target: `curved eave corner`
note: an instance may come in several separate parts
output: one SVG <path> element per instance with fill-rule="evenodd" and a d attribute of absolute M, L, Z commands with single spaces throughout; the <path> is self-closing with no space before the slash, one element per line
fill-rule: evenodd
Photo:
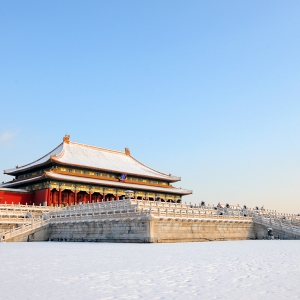
<path fill-rule="evenodd" d="M 34 164 L 36 165 L 29 166 L 25 168 L 22 167 L 22 170 L 21 167 L 19 168 L 14 169 L 13 171 L 9 170 L 4 170 L 4 172 L 2 173 L 9 175 L 16 175 L 21 172 L 27 171 L 41 166 L 46 165 L 53 161 L 54 160 L 50 159 L 46 161 L 39 164 Z"/>
<path fill-rule="evenodd" d="M 158 175 L 158 177 L 155 177 L 155 174 L 153 177 L 151 176 L 144 176 L 147 177 L 151 178 L 162 179 L 159 176 L 163 176 L 167 177 L 164 179 L 170 182 L 174 182 L 181 181 L 181 177 L 173 176 L 171 174 L 167 174 L 156 170 L 152 168 L 151 168 L 138 160 L 131 155 L 130 156 L 130 151 L 128 156 L 139 164 L 148 169 L 152 171 L 153 172 L 157 173 Z M 135 174 L 130 174 L 133 175 L 137 175 Z"/>
<path fill-rule="evenodd" d="M 193 192 L 192 190 L 188 190 L 179 188 L 175 188 L 177 189 L 179 194 L 185 195 L 189 195 L 194 193 Z"/>
<path fill-rule="evenodd" d="M 19 180 L 14 180 L 7 182 L 1 184 L 0 187 L 0 188 L 4 188 L 18 185 L 26 183 L 27 184 L 28 182 L 32 182 L 46 178 L 45 175 L 45 174 L 37 176 L 31 178 Z"/>
<path fill-rule="evenodd" d="M 63 146 L 64 142 L 60 144 L 54 149 L 42 157 L 37 160 L 25 165 L 18 167 L 20 166 L 16 166 L 15 168 L 4 170 L 3 173 L 9 175 L 15 175 L 21 172 L 22 172 L 41 166 L 50 163 L 52 160 L 52 156 L 59 155 L 63 150 Z M 59 153 L 55 154 L 56 153 L 53 153 L 61 147 L 62 148 Z"/>

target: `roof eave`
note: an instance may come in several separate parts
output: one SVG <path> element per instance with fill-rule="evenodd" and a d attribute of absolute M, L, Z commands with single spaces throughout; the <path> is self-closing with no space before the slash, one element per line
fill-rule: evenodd
<path fill-rule="evenodd" d="M 29 194 L 30 192 L 24 189 L 9 188 L 1 187 L 0 185 L 0 191 L 4 192 L 8 192 L 17 193 Z"/>
<path fill-rule="evenodd" d="M 187 195 L 194 193 L 190 190 L 187 190 L 176 188 L 176 191 L 167 189 L 169 188 L 165 188 L 165 191 L 159 191 L 164 193 L 164 192 L 172 194 Z M 61 178 L 57 178 L 56 174 L 51 172 L 45 172 L 45 178 L 54 179 L 60 181 L 64 180 Z M 68 178 L 68 181 L 77 182 L 81 182 L 80 178 L 76 177 L 78 176 L 73 176 L 74 178 Z M 126 184 L 129 188 L 132 188 L 132 184 L 128 183 L 122 183 L 124 184 L 124 188 L 126 188 Z M 147 190 L 147 186 L 137 186 L 137 188 L 139 188 L 142 190 Z M 113 182 L 107 181 L 106 184 L 108 186 L 116 186 L 112 183 L 115 183 Z M 91 181 L 90 184 L 98 184 Z M 68 177 L 72 177 L 72 176 L 68 176 Z"/>
<path fill-rule="evenodd" d="M 64 146 L 64 142 L 63 142 L 60 144 L 54 149 L 42 157 L 37 160 L 25 165 L 18 167 L 6 170 L 4 170 L 4 174 L 11 175 L 15 175 L 19 173 L 25 172 L 29 170 L 34 169 L 37 167 L 39 167 L 49 163 L 50 162 L 51 162 L 52 155 L 58 155 L 56 154 L 51 154 L 53 153 L 62 146 L 62 147 Z M 37 163 L 41 160 L 47 157 L 48 156 L 50 157 L 45 161 L 41 163 Z M 63 148 L 62 148 L 59 154 L 62 152 Z"/>
<path fill-rule="evenodd" d="M 30 167 L 20 169 L 16 168 L 15 169 L 10 171 L 11 170 L 4 170 L 3 173 L 7 175 L 12 175 L 14 176 L 20 173 L 23 173 L 30 170 L 35 169 L 48 164 L 52 162 L 53 160 L 54 159 L 51 159 L 47 160 L 47 161 L 40 164 L 32 165 L 34 166 L 28 166 Z"/>
<path fill-rule="evenodd" d="M 53 162 L 66 166 L 72 166 L 81 168 L 85 168 L 99 171 L 103 171 L 117 173 L 121 173 L 120 171 L 108 169 L 92 167 L 93 166 L 86 166 L 74 164 L 66 163 L 59 160 L 54 157 L 50 160 Z M 181 181 L 181 177 L 172 176 L 172 178 L 170 175 L 170 178 L 164 178 L 146 175 L 142 175 L 134 173 L 125 173 L 128 175 L 133 175 L 133 176 L 149 178 L 160 180 L 165 180 L 168 182 L 176 182 Z"/>
<path fill-rule="evenodd" d="M 4 188 L 8 187 L 13 186 L 24 183 L 33 182 L 39 180 L 45 179 L 45 174 L 44 174 L 42 175 L 41 175 L 27 179 L 18 180 L 14 180 L 7 182 L 4 183 L 0 185 L 0 188 Z"/>

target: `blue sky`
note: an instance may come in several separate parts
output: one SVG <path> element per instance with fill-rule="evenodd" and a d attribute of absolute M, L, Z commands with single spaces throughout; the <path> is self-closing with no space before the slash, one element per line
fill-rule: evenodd
<path fill-rule="evenodd" d="M 56 147 L 67 132 L 73 141 L 119 150 L 129 147 L 133 156 L 153 168 L 182 177 L 182 181 L 177 186 L 193 190 L 194 194 L 185 198 L 189 202 L 198 203 L 203 200 L 212 204 L 229 202 L 269 208 L 291 213 L 300 213 L 300 139 L 300 1 L 28 1 L 0 1 L 0 92 L 1 106 L 0 129 L 0 169 L 6 169 L 33 161 Z M 10 177 L 0 174 L 0 181 L 7 181 Z"/>

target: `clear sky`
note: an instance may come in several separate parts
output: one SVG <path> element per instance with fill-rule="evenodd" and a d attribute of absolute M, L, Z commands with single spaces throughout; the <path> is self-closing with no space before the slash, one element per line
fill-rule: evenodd
<path fill-rule="evenodd" d="M 185 197 L 186 202 L 194 202 L 245 204 L 249 206 L 263 205 L 267 208 L 290 213 L 300 213 L 300 1 L 73 1 L 2 1 L 0 3 L 0 170 L 28 163 L 42 156 L 57 146 L 67 132 L 73 141 L 118 150 L 129 147 L 133 156 L 153 168 L 182 177 L 182 181 L 176 186 L 194 190 L 193 195 Z M 11 178 L 0 173 L 1 182 Z"/>

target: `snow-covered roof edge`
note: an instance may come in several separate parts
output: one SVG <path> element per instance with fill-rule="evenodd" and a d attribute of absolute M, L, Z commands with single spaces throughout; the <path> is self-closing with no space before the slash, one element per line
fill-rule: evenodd
<path fill-rule="evenodd" d="M 61 153 L 63 149 L 63 144 L 64 144 L 63 142 L 60 144 L 54 149 L 42 157 L 30 163 L 19 167 L 20 166 L 16 166 L 15 168 L 4 170 L 4 174 L 8 174 L 8 175 L 12 174 L 12 175 L 20 171 L 26 170 L 43 164 L 49 161 L 50 161 L 52 155 L 56 155 Z"/>
<path fill-rule="evenodd" d="M 45 174 L 44 174 L 37 176 L 26 179 L 16 180 L 9 181 L 4 183 L 0 184 L 0 190 L 4 188 L 10 188 L 10 187 L 25 183 L 26 183 L 38 180 L 45 178 Z"/>
<path fill-rule="evenodd" d="M 149 167 L 146 165 L 142 163 L 141 162 L 130 155 L 130 157 L 138 163 L 151 170 L 165 176 L 168 176 L 171 181 L 180 181 L 181 179 L 181 177 L 175 176 L 170 175 L 172 174 L 168 174 L 161 172 Z"/>
<path fill-rule="evenodd" d="M 0 186 L 0 191 L 9 192 L 17 192 L 26 193 L 30 193 L 25 189 L 19 189 L 9 188 L 5 188 Z"/>

